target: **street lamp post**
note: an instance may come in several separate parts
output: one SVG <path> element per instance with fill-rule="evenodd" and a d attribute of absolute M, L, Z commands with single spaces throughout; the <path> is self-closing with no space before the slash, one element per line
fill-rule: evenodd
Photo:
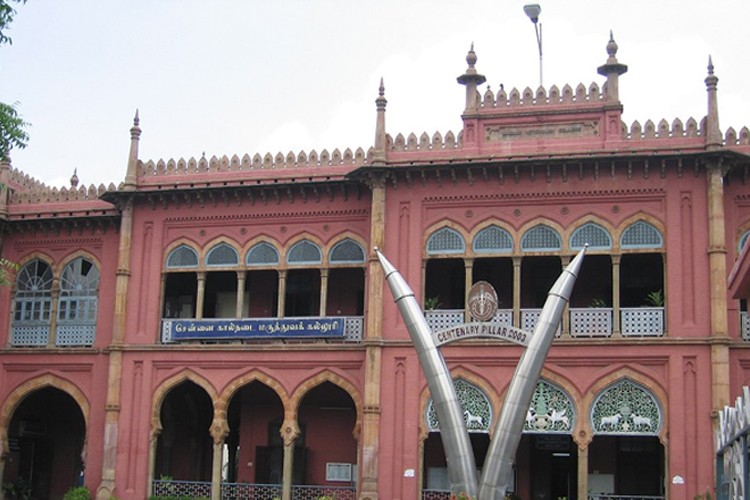
<path fill-rule="evenodd" d="M 542 44 L 542 24 L 538 22 L 541 11 L 541 8 L 539 4 L 528 4 L 524 6 L 524 12 L 530 19 L 534 25 L 539 55 L 539 73 L 540 87 L 543 86 Z"/>

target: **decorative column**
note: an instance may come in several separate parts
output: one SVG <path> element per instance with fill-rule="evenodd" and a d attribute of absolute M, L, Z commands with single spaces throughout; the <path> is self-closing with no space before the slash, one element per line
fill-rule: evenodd
<path fill-rule="evenodd" d="M 195 319 L 202 319 L 203 315 L 205 295 L 205 289 L 206 271 L 200 271 L 196 273 L 197 275 L 196 310 L 194 315 Z"/>
<path fill-rule="evenodd" d="M 321 281 L 320 286 L 320 297 L 319 316 L 322 317 L 326 316 L 327 302 L 328 279 L 329 271 L 328 269 L 320 269 L 320 277 Z"/>
<path fill-rule="evenodd" d="M 620 269 L 621 255 L 611 255 L 612 263 L 612 297 L 613 319 L 613 328 L 612 337 L 621 337 L 622 328 L 621 327 L 620 298 Z"/>
<path fill-rule="evenodd" d="M 578 445 L 577 472 L 577 483 L 578 489 L 577 494 L 577 498 L 582 499 L 588 498 L 588 443 Z"/>
<path fill-rule="evenodd" d="M 366 315 L 365 342 L 366 351 L 364 401 L 362 420 L 360 470 L 361 468 L 361 484 L 358 499 L 378 500 L 379 439 L 381 402 L 380 398 L 382 371 L 382 326 L 384 277 L 382 269 L 375 253 L 370 251 L 367 270 L 368 284 Z M 376 174 L 371 180 L 370 185 L 372 194 L 370 232 L 371 248 L 385 248 L 386 189 L 385 174 Z"/>
<path fill-rule="evenodd" d="M 105 413 L 102 467 L 101 481 L 96 492 L 96 500 L 107 500 L 114 495 L 116 476 L 118 429 L 122 367 L 122 350 L 126 326 L 126 309 L 130 271 L 130 261 L 133 225 L 133 197 L 128 197 L 120 204 L 121 214 L 118 253 L 118 263 L 116 273 L 114 313 L 112 332 L 112 342 L 109 348 L 109 359 Z M 135 191 L 137 184 L 138 144 L 141 131 L 139 123 L 137 110 L 130 130 L 131 138 L 126 177 L 122 189 L 125 193 Z"/>
<path fill-rule="evenodd" d="M 727 310 L 727 292 L 726 245 L 723 183 L 726 170 L 719 155 L 707 158 L 708 220 L 708 244 L 711 341 L 712 393 L 712 408 L 714 412 L 720 411 L 724 406 L 729 404 L 729 344 Z M 709 56 L 708 75 L 705 80 L 708 96 L 708 111 L 706 119 L 706 151 L 716 151 L 722 149 L 722 141 L 719 126 L 717 95 L 718 78 L 714 75 L 714 67 Z"/>
<path fill-rule="evenodd" d="M 59 295 L 60 292 L 59 287 L 59 278 L 54 276 L 51 289 L 50 318 L 50 324 L 47 342 L 47 347 L 54 347 L 56 343 L 56 334 L 57 318 Z"/>
<path fill-rule="evenodd" d="M 245 290 L 245 286 L 247 271 L 237 271 L 237 293 L 236 310 L 235 317 L 238 319 L 243 317 L 243 313 Z"/>
<path fill-rule="evenodd" d="M 282 426 L 281 435 L 284 444 L 283 453 L 282 486 L 282 500 L 292 500 L 292 484 L 295 440 L 299 437 L 300 433 L 299 429 L 294 421 L 285 420 Z"/>
<path fill-rule="evenodd" d="M 516 327 L 521 328 L 521 269 L 522 257 L 512 257 L 513 267 L 513 319 L 512 324 Z"/>
<path fill-rule="evenodd" d="M 286 287 L 287 275 L 287 270 L 279 270 L 278 273 L 278 281 L 277 314 L 278 318 L 284 318 L 285 304 Z"/>
<path fill-rule="evenodd" d="M 230 430 L 228 425 L 225 411 L 214 407 L 215 416 L 210 429 L 210 433 L 214 443 L 213 449 L 212 464 L 211 500 L 221 500 L 221 483 L 222 463 L 224 442 Z"/>
<path fill-rule="evenodd" d="M 562 318 L 561 325 L 561 337 L 567 338 L 571 338 L 570 315 L 570 306 L 569 301 L 566 301 Z M 571 261 L 571 256 L 561 256 L 561 268 L 564 270 Z"/>
<path fill-rule="evenodd" d="M 471 288 L 473 284 L 473 268 L 474 258 L 464 258 L 465 272 L 465 283 L 464 306 L 464 322 L 470 322 L 472 319 L 469 310 L 469 308 L 465 306 L 468 302 L 469 293 Z"/>
<path fill-rule="evenodd" d="M 158 443 L 158 439 L 161 432 L 161 428 L 152 428 L 149 438 L 148 466 L 148 471 L 147 498 L 153 496 L 153 481 L 155 473 L 155 466 Z"/>

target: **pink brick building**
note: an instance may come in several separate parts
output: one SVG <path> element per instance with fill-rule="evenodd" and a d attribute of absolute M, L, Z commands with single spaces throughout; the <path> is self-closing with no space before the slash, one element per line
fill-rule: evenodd
<path fill-rule="evenodd" d="M 430 396 L 412 344 L 383 279 L 373 248 L 380 248 L 411 284 L 434 332 L 473 320 L 464 303 L 472 283 L 487 281 L 497 290 L 499 309 L 493 321 L 532 331 L 547 291 L 561 269 L 585 243 L 590 248 L 534 396 L 516 458 L 514 494 L 525 500 L 643 497 L 685 500 L 714 487 L 714 415 L 750 381 L 747 243 L 750 233 L 750 131 L 720 130 L 716 77 L 709 61 L 706 118 L 623 124 L 618 79 L 628 68 L 616 60 L 617 44 L 610 38 L 599 84 L 504 91 L 485 87 L 472 49 L 459 82 L 466 90 L 465 108 L 443 110 L 463 116 L 463 130 L 441 134 L 387 134 L 384 87 L 376 99 L 374 143 L 365 149 L 148 161 L 139 157 L 140 125 L 136 115 L 125 180 L 118 186 L 50 188 L 7 163 L 0 166 L 1 256 L 21 265 L 9 287 L 0 288 L 0 462 L 5 499 L 31 491 L 32 498 L 59 498 L 73 485 L 83 483 L 99 498 L 139 499 L 173 495 L 218 498 L 448 499 L 445 457 Z M 441 347 L 461 400 L 479 468 L 522 347 L 503 340 L 469 338 Z M 687 82 L 700 97 L 705 82 Z"/>

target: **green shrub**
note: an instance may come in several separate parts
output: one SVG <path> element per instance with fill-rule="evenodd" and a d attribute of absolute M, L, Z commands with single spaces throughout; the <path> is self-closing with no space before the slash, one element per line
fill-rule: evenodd
<path fill-rule="evenodd" d="M 91 495 L 89 491 L 86 487 L 80 486 L 78 487 L 74 487 L 68 490 L 64 495 L 63 500 L 91 500 Z"/>

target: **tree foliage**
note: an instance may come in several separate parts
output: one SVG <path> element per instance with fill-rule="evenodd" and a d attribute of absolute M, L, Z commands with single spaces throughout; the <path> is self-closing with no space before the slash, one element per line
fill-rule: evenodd
<path fill-rule="evenodd" d="M 21 149 L 25 147 L 28 141 L 29 137 L 25 129 L 29 124 L 20 117 L 16 109 L 16 104 L 10 104 L 0 103 L 0 160 L 7 159 L 12 148 L 17 148 Z M 27 0 L 0 0 L 0 45 L 5 44 L 11 44 L 12 40 L 7 34 L 8 28 L 16 13 L 16 11 L 10 3 L 25 3 Z"/>
<path fill-rule="evenodd" d="M 0 0 L 0 45 L 6 43 L 12 43 L 12 39 L 7 34 L 7 30 L 9 25 L 13 20 L 16 10 L 10 5 L 10 1 L 17 3 L 25 3 L 27 0 Z"/>

